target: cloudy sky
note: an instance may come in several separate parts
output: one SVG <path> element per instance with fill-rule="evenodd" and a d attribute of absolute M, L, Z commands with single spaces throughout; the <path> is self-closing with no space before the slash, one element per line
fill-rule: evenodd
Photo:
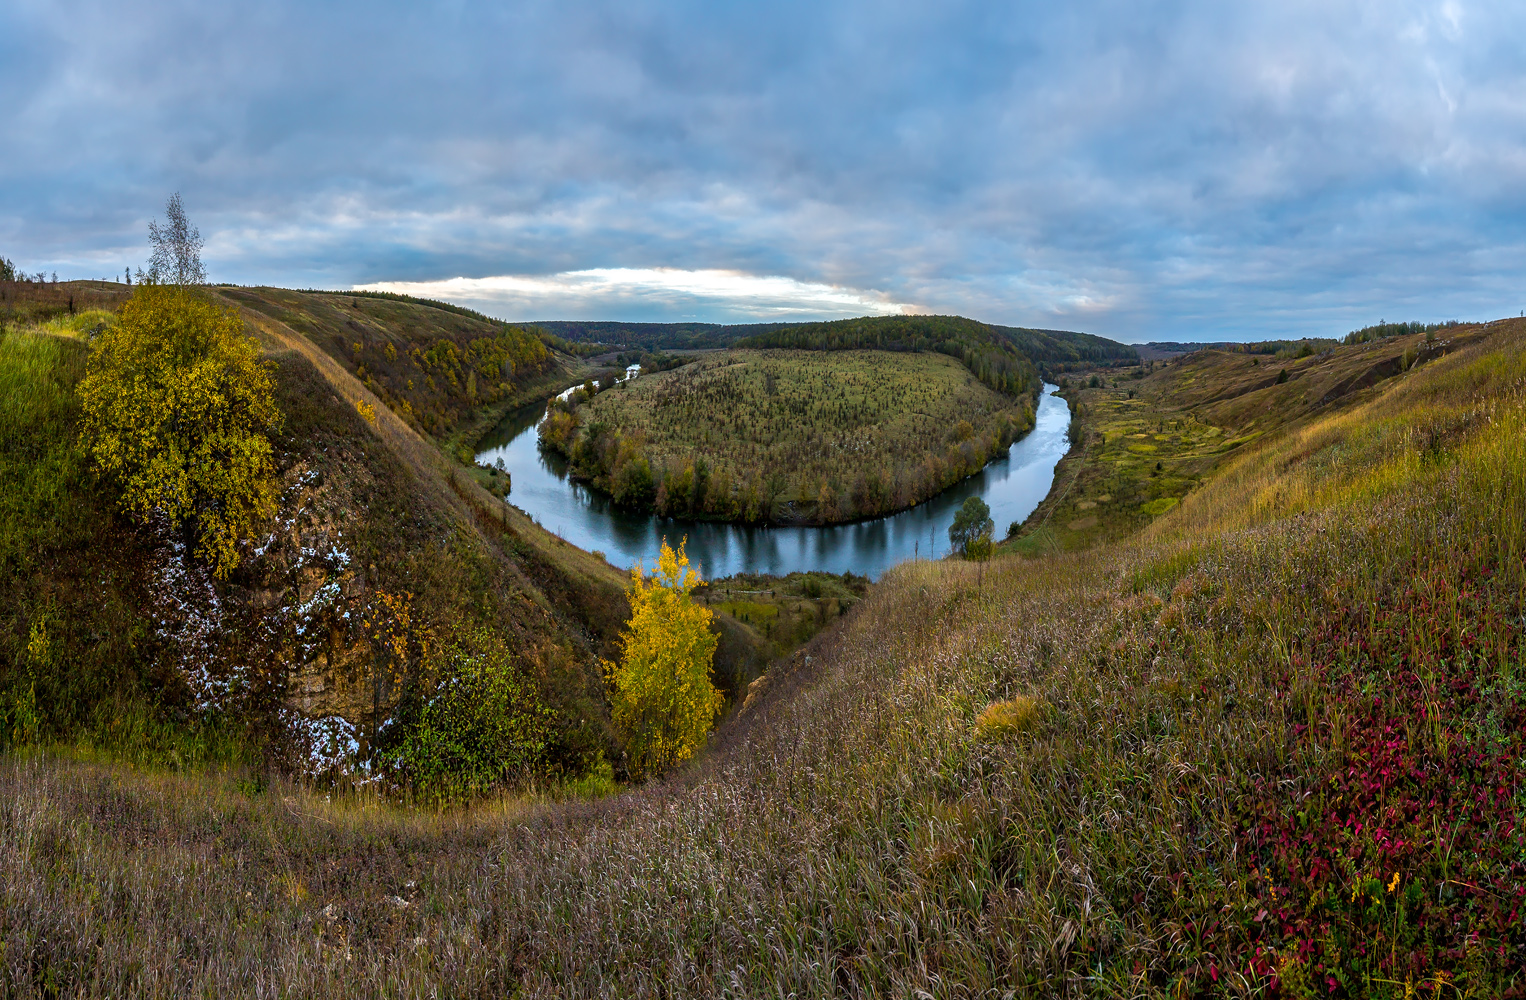
<path fill-rule="evenodd" d="M 389 286 L 472 304 L 506 318 L 754 320 L 932 310 L 1010 324 L 1088 330 L 1127 341 L 1331 335 L 1380 319 L 1496 318 L 1526 307 L 1526 3 L 1081 1 L 1068 3 L 735 2 L 353 3 L 8 0 L 0 10 L 0 253 L 27 270 L 100 277 L 146 261 L 146 226 L 176 190 L 205 236 L 213 280 L 309 287 Z"/>

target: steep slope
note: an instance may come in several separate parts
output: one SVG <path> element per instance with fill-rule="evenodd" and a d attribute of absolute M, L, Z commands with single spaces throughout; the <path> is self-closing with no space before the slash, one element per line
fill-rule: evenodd
<path fill-rule="evenodd" d="M 0 332 L 4 376 L 23 388 L 6 396 L 1 470 L 7 515 L 0 553 L 6 571 L 0 602 L 0 744 L 56 739 L 99 746 L 161 744 L 172 758 L 197 759 L 212 727 L 237 744 L 299 770 L 322 771 L 350 750 L 377 745 L 427 677 L 441 669 L 437 653 L 480 627 L 530 679 L 552 719 L 546 766 L 573 775 L 618 753 L 607 732 L 603 664 L 627 615 L 624 573 L 560 541 L 498 498 L 390 408 L 349 369 L 283 321 L 247 306 L 248 293 L 223 291 L 273 361 L 284 426 L 275 446 L 282 491 L 277 518 L 245 551 L 244 563 L 228 582 L 212 580 L 171 530 L 118 517 L 107 486 L 91 475 L 80 444 L 74 385 L 83 373 L 88 327 L 109 313 L 68 315 L 65 296 L 53 304 L 54 326 Z M 371 327 L 374 335 L 408 339 L 423 354 L 449 343 L 481 341 L 477 327 L 433 327 L 440 309 L 390 302 L 388 324 Z M 722 615 L 718 680 L 734 696 L 761 670 L 754 632 Z M 479 407 L 479 417 L 570 378 L 554 358 Z M 269 296 L 289 305 L 286 314 L 318 328 L 328 306 L 308 295 Z M 118 725 L 123 717 L 164 729 L 163 739 Z"/>
<path fill-rule="evenodd" d="M 534 331 L 496 321 L 472 311 L 442 303 L 391 296 L 296 291 L 272 288 L 221 288 L 221 297 L 302 336 L 348 371 L 413 428 L 452 445 L 476 438 L 509 409 L 554 393 L 582 377 L 583 368 L 575 358 L 556 355 Z"/>

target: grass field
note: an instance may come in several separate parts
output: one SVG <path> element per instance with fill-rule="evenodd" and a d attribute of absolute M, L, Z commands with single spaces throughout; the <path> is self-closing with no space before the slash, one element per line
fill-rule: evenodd
<path fill-rule="evenodd" d="M 1289 350 L 1276 357 L 1207 349 L 1170 360 L 1131 368 L 1083 371 L 1069 375 L 1062 393 L 1071 401 L 1076 445 L 1058 468 L 1054 491 L 1003 548 L 1027 554 L 1080 548 L 1128 536 L 1173 508 L 1231 458 L 1268 436 L 1331 408 L 1346 409 L 1368 399 L 1379 382 L 1465 346 L 1487 333 L 1478 325 L 1456 325 L 1438 333 L 1418 334 L 1311 351 Z"/>
<path fill-rule="evenodd" d="M 10 754 L 0 764 L 0 991 L 10 995 L 572 996 L 1519 997 L 1526 993 L 1526 785 L 1526 321 L 1495 324 L 1339 406 L 1317 406 L 1231 453 L 1174 507 L 1129 539 L 1033 558 L 908 563 L 886 574 L 843 618 L 769 673 L 768 683 L 723 726 L 705 759 L 670 781 L 595 799 L 528 796 L 439 815 L 400 811 L 369 796 L 280 783 L 239 769 L 131 769 L 66 754 Z M 1191 398 L 1192 363 L 1153 376 L 1182 375 L 1178 398 Z"/>
<path fill-rule="evenodd" d="M 983 385 L 955 359 L 929 352 L 749 350 L 723 352 L 679 369 L 623 383 L 543 425 L 542 440 L 571 457 L 577 470 L 621 501 L 660 512 L 752 521 L 832 523 L 888 513 L 920 502 L 979 469 L 1034 423 L 1030 401 L 1001 395 Z"/>
<path fill-rule="evenodd" d="M 761 637 L 764 659 L 772 660 L 789 654 L 841 617 L 863 598 L 870 584 L 867 578 L 848 574 L 838 575 L 816 572 L 796 572 L 783 577 L 765 575 L 743 574 L 706 582 L 694 590 L 694 599 L 748 626 Z"/>

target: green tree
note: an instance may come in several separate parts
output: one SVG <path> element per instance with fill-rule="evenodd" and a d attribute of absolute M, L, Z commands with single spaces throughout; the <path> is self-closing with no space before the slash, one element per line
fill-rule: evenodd
<path fill-rule="evenodd" d="M 977 558 L 984 545 L 987 555 L 994 526 L 988 505 L 977 496 L 971 496 L 962 505 L 949 529 L 950 542 L 967 557 Z"/>
<path fill-rule="evenodd" d="M 622 656 L 619 665 L 611 665 L 613 726 L 625 749 L 627 769 L 635 780 L 661 774 L 690 757 L 701 748 L 724 699 L 711 683 L 710 668 L 719 638 L 710 630 L 712 611 L 694 603 L 689 593 L 701 578 L 689 567 L 682 543 L 676 552 L 664 541 L 655 575 L 648 580 L 640 563 L 633 569 L 629 594 L 632 616 L 620 638 Z"/>
<path fill-rule="evenodd" d="M 196 555 L 209 563 L 219 578 L 225 578 L 241 561 L 237 544 L 275 511 L 278 492 L 269 437 L 282 424 L 268 364 L 260 360 L 258 343 L 244 335 L 241 318 L 187 287 L 140 283 L 115 324 L 93 340 L 85 377 L 80 384 L 83 438 L 97 469 L 120 485 L 122 507 L 140 519 L 160 514 L 193 535 Z"/>

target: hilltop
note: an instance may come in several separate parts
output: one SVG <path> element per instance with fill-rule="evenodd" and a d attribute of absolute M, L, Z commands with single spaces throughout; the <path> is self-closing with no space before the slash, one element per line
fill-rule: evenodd
<path fill-rule="evenodd" d="M 1020 355 L 1047 371 L 1060 372 L 1080 363 L 1127 362 L 1138 358 L 1136 348 L 1086 333 L 995 325 L 953 316 L 884 316 L 820 322 L 770 323 L 730 325 L 697 323 L 545 322 L 532 324 L 573 341 L 623 345 L 653 352 L 738 347 L 821 349 L 943 350 L 965 360 L 968 353 L 988 355 L 988 364 L 1002 355 Z"/>

